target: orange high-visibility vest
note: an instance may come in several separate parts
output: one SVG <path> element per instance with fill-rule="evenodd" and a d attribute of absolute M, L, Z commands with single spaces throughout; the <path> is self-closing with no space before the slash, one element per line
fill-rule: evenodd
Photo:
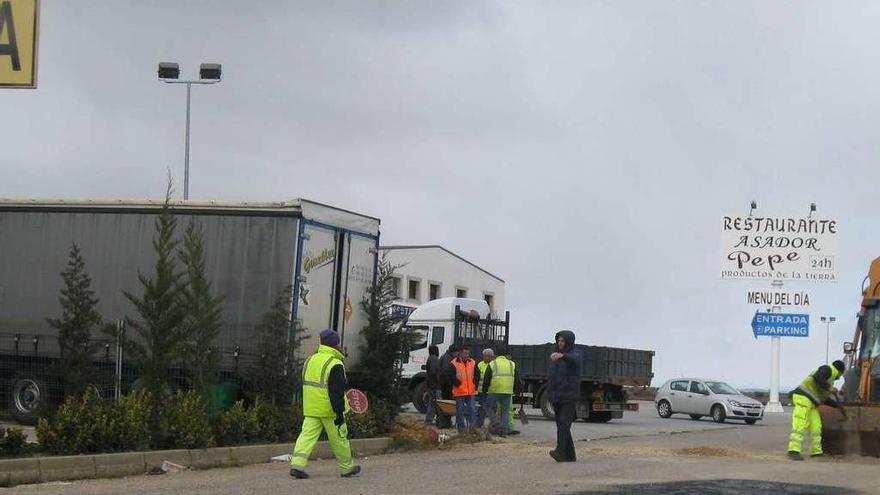
<path fill-rule="evenodd" d="M 476 393 L 476 386 L 474 380 L 475 361 L 471 358 L 464 362 L 459 359 L 455 359 L 450 363 L 455 367 L 456 373 L 456 378 L 459 380 L 460 384 L 454 387 L 452 391 L 454 397 L 459 397 L 475 395 Z"/>

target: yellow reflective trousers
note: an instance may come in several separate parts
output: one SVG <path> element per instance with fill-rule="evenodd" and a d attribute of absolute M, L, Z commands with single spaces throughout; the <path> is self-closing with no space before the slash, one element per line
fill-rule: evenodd
<path fill-rule="evenodd" d="M 809 432 L 812 455 L 819 455 L 823 453 L 822 446 L 822 421 L 816 405 L 808 398 L 799 394 L 792 394 L 792 401 L 794 405 L 794 411 L 792 417 L 792 428 L 788 447 L 788 451 L 800 453 L 802 449 L 802 445 L 805 435 Z"/>
<path fill-rule="evenodd" d="M 334 423 L 334 418 L 322 418 L 305 416 L 300 435 L 297 439 L 291 459 L 291 467 L 303 471 L 310 455 L 322 431 L 326 431 L 330 446 L 336 458 L 340 470 L 344 473 L 353 468 L 351 449 L 348 437 L 347 424 L 337 427 Z"/>

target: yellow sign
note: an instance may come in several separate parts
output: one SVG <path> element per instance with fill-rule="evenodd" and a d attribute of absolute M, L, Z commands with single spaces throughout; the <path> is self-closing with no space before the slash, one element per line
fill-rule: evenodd
<path fill-rule="evenodd" d="M 0 0 L 0 87 L 36 88 L 37 78 L 37 52 L 39 0 Z"/>

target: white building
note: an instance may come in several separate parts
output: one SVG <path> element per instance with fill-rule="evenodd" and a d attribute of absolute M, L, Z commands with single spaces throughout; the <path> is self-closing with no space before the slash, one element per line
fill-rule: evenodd
<path fill-rule="evenodd" d="M 466 259 L 438 245 L 422 245 L 420 246 L 383 246 L 379 248 L 381 256 L 386 253 L 392 264 L 400 267 L 395 270 L 395 291 L 399 297 L 394 309 L 408 315 L 415 307 L 425 302 L 444 297 L 456 297 L 476 299 L 484 299 L 489 305 L 494 315 L 503 315 L 505 308 L 504 294 L 505 284 L 504 280 Z"/>

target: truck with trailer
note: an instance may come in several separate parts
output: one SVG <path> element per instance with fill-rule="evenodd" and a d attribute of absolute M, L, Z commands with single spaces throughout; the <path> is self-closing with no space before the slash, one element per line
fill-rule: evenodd
<path fill-rule="evenodd" d="M 459 348 L 468 347 L 473 357 L 478 360 L 483 349 L 502 345 L 507 346 L 524 382 L 524 391 L 521 397 L 515 397 L 513 401 L 539 408 L 545 417 L 554 418 L 554 412 L 546 390 L 551 353 L 555 351 L 555 344 L 509 345 L 510 329 L 510 313 L 506 312 L 502 319 L 492 315 L 487 303 L 481 300 L 452 298 L 444 298 L 428 302 L 415 309 L 402 325 L 417 336 L 403 365 L 403 374 L 407 384 L 406 389 L 415 407 L 421 412 L 425 412 L 427 396 L 424 367 L 427 360 L 429 345 L 437 345 L 442 355 L 453 343 Z M 581 367 L 581 399 L 577 405 L 577 417 L 589 422 L 604 422 L 623 417 L 623 412 L 638 410 L 638 404 L 629 402 L 623 388 L 627 386 L 642 387 L 650 385 L 653 375 L 652 366 L 654 351 L 575 344 L 583 359 Z"/>
<path fill-rule="evenodd" d="M 210 351 L 220 353 L 220 375 L 233 375 L 257 359 L 254 330 L 280 292 L 292 288 L 291 316 L 312 338 L 305 341 L 301 352 L 309 353 L 317 344 L 316 334 L 326 327 L 338 330 L 352 362 L 357 363 L 360 342 L 359 333 L 368 321 L 360 303 L 375 282 L 380 219 L 311 201 L 300 199 L 274 203 L 233 203 L 189 201 L 171 201 L 170 206 L 177 219 L 179 236 L 190 221 L 198 222 L 204 232 L 207 273 L 217 295 L 222 296 L 223 326 Z M 164 204 L 160 201 L 88 201 L 0 200 L 0 406 L 21 423 L 34 423 L 43 407 L 63 397 L 56 365 L 59 355 L 57 332 L 45 319 L 60 317 L 59 291 L 63 283 L 59 273 L 65 268 L 72 243 L 80 247 L 103 320 L 114 322 L 134 315 L 134 308 L 122 293 L 142 294 L 138 274 L 149 276 L 156 258 L 153 249 L 154 223 Z M 123 348 L 111 339 L 102 342 L 93 359 L 99 371 L 116 375 L 103 393 L 117 394 L 124 376 L 131 377 Z"/>

